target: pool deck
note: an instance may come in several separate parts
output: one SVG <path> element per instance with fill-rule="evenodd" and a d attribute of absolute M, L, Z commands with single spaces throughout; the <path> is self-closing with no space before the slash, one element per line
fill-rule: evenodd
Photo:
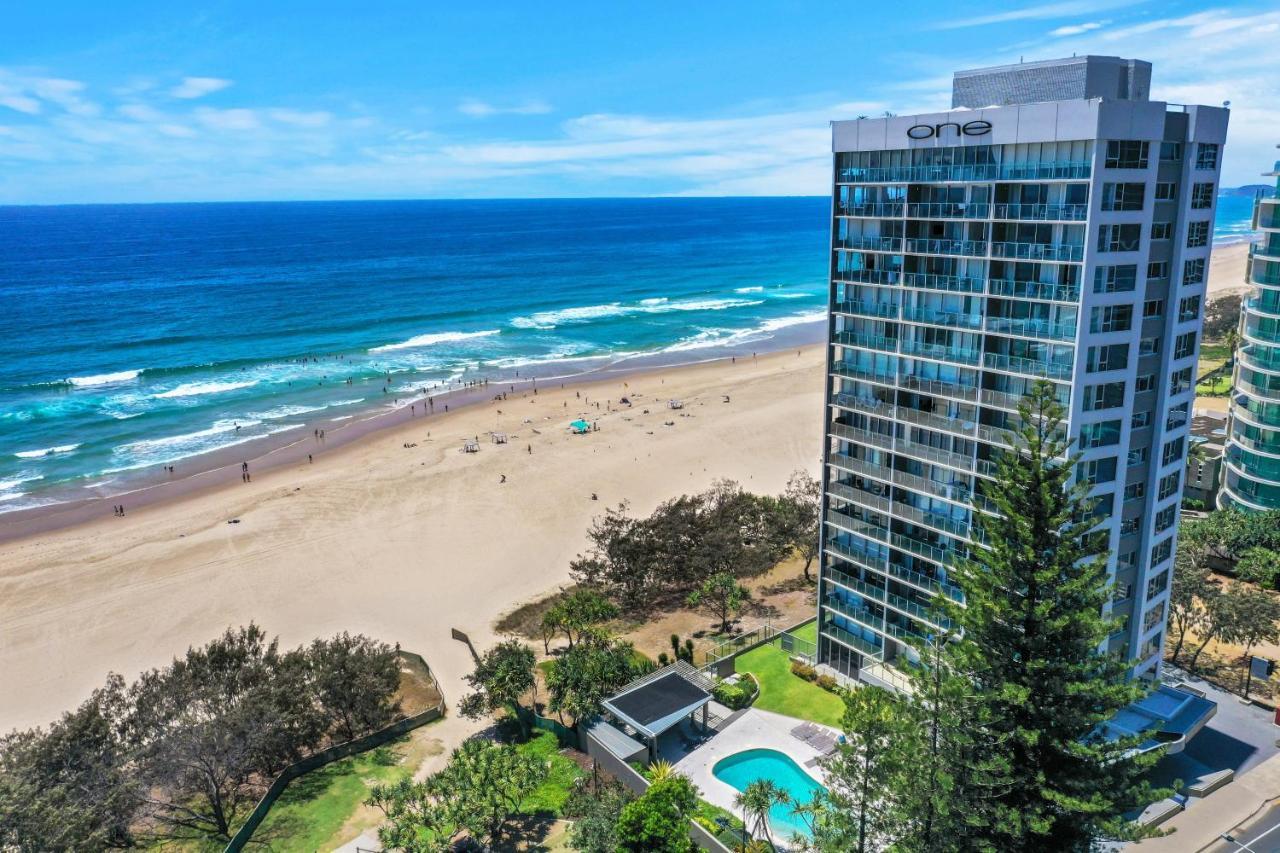
<path fill-rule="evenodd" d="M 825 773 L 818 766 L 807 766 L 807 762 L 819 757 L 819 751 L 792 735 L 791 730 L 807 721 L 753 708 L 746 711 L 727 725 L 708 741 L 683 757 L 675 766 L 676 770 L 690 779 L 698 788 L 707 801 L 737 814 L 734 802 L 739 790 L 713 776 L 713 767 L 723 758 L 749 749 L 771 749 L 788 755 L 807 773 L 821 783 L 826 784 Z M 829 729 L 835 737 L 840 734 L 837 730 Z"/>

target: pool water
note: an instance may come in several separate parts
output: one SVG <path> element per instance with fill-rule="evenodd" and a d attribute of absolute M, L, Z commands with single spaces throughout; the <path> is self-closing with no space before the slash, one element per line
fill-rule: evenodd
<path fill-rule="evenodd" d="M 753 781 L 769 779 L 788 793 L 793 803 L 809 802 L 814 792 L 826 790 L 786 754 L 772 749 L 752 749 L 733 754 L 717 762 L 713 768 L 713 776 L 742 792 Z M 770 810 L 769 821 L 775 840 L 785 840 L 798 833 L 807 837 L 812 834 L 805 823 L 793 815 L 791 805 L 779 805 Z"/>

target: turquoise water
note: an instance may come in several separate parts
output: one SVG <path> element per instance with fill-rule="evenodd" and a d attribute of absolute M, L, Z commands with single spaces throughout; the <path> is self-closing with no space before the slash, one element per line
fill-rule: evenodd
<path fill-rule="evenodd" d="M 743 792 L 751 782 L 763 779 L 771 780 L 788 793 L 793 803 L 809 802 L 814 793 L 825 789 L 787 755 L 772 749 L 753 749 L 733 754 L 719 761 L 713 768 L 713 776 Z M 805 823 L 794 816 L 790 805 L 779 805 L 770 810 L 769 822 L 776 841 L 787 839 L 797 834 L 811 835 Z"/>

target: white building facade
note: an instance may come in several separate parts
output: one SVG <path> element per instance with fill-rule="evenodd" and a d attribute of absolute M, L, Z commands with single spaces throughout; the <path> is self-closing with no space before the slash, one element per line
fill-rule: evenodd
<path fill-rule="evenodd" d="M 895 659 L 913 656 L 912 644 L 946 630 L 927 608 L 931 595 L 963 596 L 949 570 L 972 547 L 973 514 L 984 510 L 979 488 L 1017 421 L 1017 404 L 1037 379 L 1052 382 L 1083 457 L 1077 475 L 1090 481 L 1108 537 L 1116 593 L 1109 609 L 1124 622 L 1108 645 L 1132 661 L 1134 674 L 1154 677 L 1160 665 L 1197 362 L 1220 159 L 1229 115 L 1225 109 L 1147 101 L 1142 66 L 1124 59 L 1088 57 L 1064 61 L 1121 67 L 1099 96 L 1091 96 L 1095 68 L 1070 77 L 1061 100 L 1021 103 L 1019 97 L 1042 98 L 1054 63 L 1028 63 L 1031 85 L 1017 87 L 1020 66 L 991 69 L 992 79 L 974 81 L 975 72 L 958 72 L 967 93 L 1009 90 L 998 106 L 835 122 L 826 435 L 819 615 L 819 662 L 848 677 L 893 684 Z"/>

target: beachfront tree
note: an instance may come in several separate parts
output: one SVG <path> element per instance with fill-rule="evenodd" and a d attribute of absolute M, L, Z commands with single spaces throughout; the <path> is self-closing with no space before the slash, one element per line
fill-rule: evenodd
<path fill-rule="evenodd" d="M 629 515 L 627 502 L 622 502 L 615 508 L 606 509 L 604 515 L 594 519 L 588 533 L 592 548 L 584 555 L 579 555 L 570 563 L 570 572 L 575 581 L 585 586 L 598 588 L 613 597 L 626 610 L 636 610 L 650 602 L 659 589 L 656 579 L 661 555 L 655 552 L 647 532 L 648 524 Z"/>
<path fill-rule="evenodd" d="M 386 725 L 399 714 L 399 705 L 395 698 L 400 682 L 399 648 L 359 635 L 351 635 L 345 632 L 327 640 L 314 640 L 307 653 L 313 686 L 319 703 L 330 719 L 338 739 L 349 740 Z"/>
<path fill-rule="evenodd" d="M 613 639 L 599 632 L 588 631 L 575 646 L 556 659 L 547 672 L 548 709 L 562 716 L 568 715 L 576 721 L 599 712 L 601 701 L 642 673 L 633 645 L 629 642 Z"/>
<path fill-rule="evenodd" d="M 434 776 L 420 783 L 406 777 L 392 785 L 374 785 L 364 804 L 379 809 L 385 817 L 376 830 L 378 839 L 384 850 L 412 853 L 446 853 L 454 848 L 454 842 L 461 830 L 458 813 L 459 805 L 456 792 L 445 790 Z"/>
<path fill-rule="evenodd" d="M 105 687 L 95 691 L 86 702 L 45 729 L 14 732 L 0 739 L 0 849 L 23 851 L 67 851 L 120 849 L 134 846 L 133 817 L 143 795 L 130 776 L 119 724 L 125 701 L 124 679 L 113 674 Z"/>
<path fill-rule="evenodd" d="M 597 589 L 581 587 L 559 597 L 544 615 L 542 626 L 552 636 L 563 631 L 570 649 L 585 631 L 592 629 L 617 617 L 619 612 L 618 607 Z"/>
<path fill-rule="evenodd" d="M 802 468 L 792 474 L 777 505 L 779 536 L 804 561 L 803 570 L 806 581 L 811 580 L 810 568 L 820 549 L 820 536 L 819 527 L 822 491 L 821 482 Z"/>
<path fill-rule="evenodd" d="M 523 737 L 529 737 L 528 721 L 519 712 L 522 697 L 536 690 L 535 668 L 536 658 L 534 651 L 517 639 L 512 638 L 502 642 L 485 652 L 476 663 L 474 671 L 466 676 L 466 680 L 476 692 L 468 695 L 459 702 L 458 709 L 462 716 L 472 719 L 478 719 L 511 706 L 517 711 L 516 715 Z"/>
<path fill-rule="evenodd" d="M 617 827 L 617 853 L 691 853 L 695 848 L 689 836 L 689 822 L 697 808 L 698 790 L 685 776 L 676 775 L 650 786 L 642 796 L 624 806 L 619 816 Z"/>
<path fill-rule="evenodd" d="M 1124 818 L 1126 812 L 1161 798 L 1143 778 L 1161 752 L 1135 754 L 1136 738 L 1105 739 L 1098 734 L 1103 724 L 1149 689 L 1143 681 L 1127 678 L 1129 664 L 1116 653 L 1099 653 L 1116 624 L 1102 613 L 1112 594 L 1107 581 L 1106 535 L 1098 535 L 1088 481 L 1076 481 L 1075 462 L 1063 428 L 1063 410 L 1050 383 L 1040 380 L 1020 405 L 1015 440 L 1009 449 L 996 455 L 994 479 L 983 483 L 985 498 L 996 512 L 975 514 L 977 546 L 956 566 L 956 576 L 965 594 L 965 606 L 951 608 L 952 619 L 970 652 L 963 676 L 972 684 L 972 695 L 986 706 L 979 718 L 989 747 L 998 753 L 1007 783 L 992 800 L 994 820 L 968 830 L 970 839 L 1004 851 L 1089 850 L 1098 839 L 1130 840 L 1153 832 Z"/>
<path fill-rule="evenodd" d="M 776 806 L 791 805 L 791 799 L 788 792 L 771 779 L 758 779 L 749 783 L 744 790 L 735 796 L 734 805 L 743 811 L 744 827 L 751 827 L 750 834 L 762 838 L 768 845 L 770 849 L 776 849 L 772 837 L 768 819 L 770 811 Z"/>
<path fill-rule="evenodd" d="M 816 825 L 815 840 L 821 851 L 867 851 L 882 849 L 892 843 L 901 830 L 901 801 L 909 783 L 909 759 L 913 753 L 912 744 L 920 736 L 906 703 L 895 695 L 879 687 L 865 686 L 844 695 L 845 710 L 842 722 L 845 739 L 832 756 L 825 760 L 830 808 L 820 815 Z"/>
<path fill-rule="evenodd" d="M 739 583 L 735 576 L 726 572 L 720 572 L 704 580 L 700 586 L 688 595 L 686 601 L 689 607 L 701 610 L 717 619 L 720 633 L 728 633 L 731 629 L 731 623 L 751 599 L 751 592 Z"/>
<path fill-rule="evenodd" d="M 600 782 L 583 777 L 577 781 L 562 811 L 564 816 L 573 821 L 569 831 L 569 847 L 584 853 L 616 853 L 618 846 L 617 823 L 623 808 L 636 798 L 632 793 L 616 781 Z"/>
<path fill-rule="evenodd" d="M 1235 571 L 1240 578 L 1270 590 L 1280 588 L 1280 553 L 1270 548 L 1253 547 L 1243 553 L 1236 564 Z"/>

